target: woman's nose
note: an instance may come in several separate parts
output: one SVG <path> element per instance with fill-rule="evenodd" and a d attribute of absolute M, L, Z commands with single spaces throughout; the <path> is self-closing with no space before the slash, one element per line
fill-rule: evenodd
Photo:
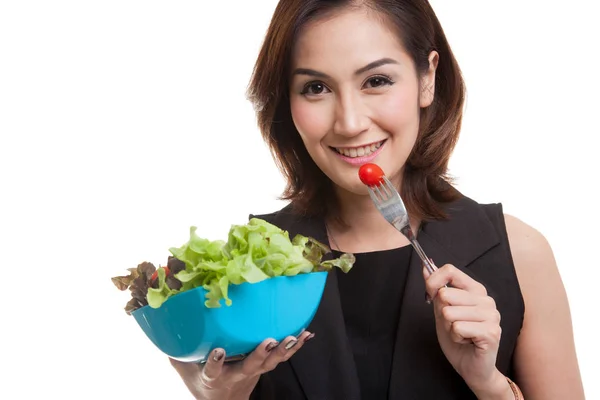
<path fill-rule="evenodd" d="M 359 95 L 346 95 L 346 96 L 339 98 L 336 104 L 336 112 L 333 133 L 346 136 L 355 136 L 367 130 L 368 130 L 370 120 L 366 112 L 366 107 L 361 100 Z"/>

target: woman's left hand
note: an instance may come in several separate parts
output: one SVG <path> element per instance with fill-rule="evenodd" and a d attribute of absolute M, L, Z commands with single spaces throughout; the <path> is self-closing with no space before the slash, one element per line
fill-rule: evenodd
<path fill-rule="evenodd" d="M 437 270 L 431 275 L 424 269 L 425 282 L 427 294 L 433 301 L 438 341 L 447 359 L 479 398 L 494 398 L 510 389 L 505 377 L 496 369 L 496 361 L 501 334 L 500 317 L 494 299 L 487 295 L 486 287 L 452 265 L 447 264 Z"/>

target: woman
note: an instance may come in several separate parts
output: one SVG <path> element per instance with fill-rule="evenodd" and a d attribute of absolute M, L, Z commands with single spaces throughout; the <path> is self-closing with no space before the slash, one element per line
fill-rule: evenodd
<path fill-rule="evenodd" d="M 171 361 L 192 393 L 200 399 L 467 399 L 516 399 L 523 395 L 528 399 L 584 399 L 574 344 L 568 302 L 553 256 L 545 237 L 516 218 L 504 215 L 499 204 L 481 205 L 455 191 L 445 176 L 449 159 L 460 130 L 464 92 L 461 74 L 437 18 L 426 0 L 328 1 L 322 0 L 280 0 L 255 67 L 249 93 L 257 108 L 259 126 L 288 182 L 284 196 L 291 204 L 279 212 L 259 216 L 295 234 L 302 233 L 328 242 L 334 251 L 354 252 L 358 260 L 348 275 L 335 271 L 329 275 L 322 302 L 311 326 L 297 338 L 289 337 L 280 344 L 269 338 L 242 362 L 226 363 L 223 349 L 215 349 L 205 367 Z M 412 224 L 426 253 L 441 267 L 431 275 L 425 272 L 407 240 L 378 214 L 357 174 L 359 166 L 368 160 L 378 164 L 399 189 L 408 208 Z"/>

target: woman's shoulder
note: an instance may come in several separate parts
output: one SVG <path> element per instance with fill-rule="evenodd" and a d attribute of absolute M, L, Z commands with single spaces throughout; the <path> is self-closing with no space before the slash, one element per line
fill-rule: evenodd
<path fill-rule="evenodd" d="M 548 240 L 542 232 L 522 219 L 514 215 L 504 212 L 502 203 L 481 204 L 470 200 L 478 208 L 484 211 L 496 227 L 497 232 L 508 242 L 508 246 L 518 281 L 522 292 L 526 307 L 531 310 L 538 309 L 548 310 L 548 304 L 556 303 L 558 309 L 563 307 L 557 305 L 564 301 L 566 296 L 565 291 L 553 250 Z"/>
<path fill-rule="evenodd" d="M 505 212 L 502 202 L 480 202 L 462 194 L 459 199 L 451 203 L 447 207 L 451 214 L 451 217 L 461 215 L 462 218 L 471 218 L 475 215 L 480 217 L 483 216 L 493 224 L 502 235 L 507 237 L 515 263 L 524 264 L 530 264 L 528 260 L 552 257 L 552 251 L 548 241 L 541 232 L 521 219 Z"/>
<path fill-rule="evenodd" d="M 495 227 L 499 234 L 508 240 L 515 267 L 519 270 L 535 270 L 539 268 L 551 268 L 555 264 L 552 250 L 548 241 L 544 235 L 537 229 L 520 218 L 504 211 L 504 205 L 500 202 L 491 202 L 483 203 L 463 195 L 454 204 L 449 206 L 450 209 L 464 209 L 466 215 L 475 214 L 483 214 Z"/>
<path fill-rule="evenodd" d="M 534 227 L 515 216 L 508 214 L 504 214 L 505 225 L 511 252 L 519 280 L 526 285 L 537 286 L 545 283 L 553 286 L 559 283 L 560 279 L 557 265 L 551 245 L 544 235 Z"/>
<path fill-rule="evenodd" d="M 249 214 L 249 219 L 255 218 L 262 219 L 268 222 L 281 227 L 280 225 L 287 225 L 292 222 L 301 219 L 294 209 L 290 203 L 277 210 L 265 213 L 253 213 Z"/>
<path fill-rule="evenodd" d="M 549 243 L 544 235 L 538 230 L 521 219 L 510 214 L 504 213 L 503 215 L 507 233 L 513 252 L 520 256 L 537 257 L 547 255 L 551 250 Z"/>

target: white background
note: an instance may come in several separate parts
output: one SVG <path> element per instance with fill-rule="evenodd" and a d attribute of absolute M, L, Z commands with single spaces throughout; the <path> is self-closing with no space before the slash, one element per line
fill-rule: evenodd
<path fill-rule="evenodd" d="M 129 295 L 117 291 L 109 279 L 142 261 L 166 262 L 168 247 L 186 242 L 189 225 L 198 225 L 200 234 L 215 239 L 224 237 L 231 223 L 244 223 L 249 213 L 271 212 L 284 205 L 276 200 L 284 184 L 257 131 L 252 106 L 243 97 L 253 64 L 276 1 L 55 1 L 0 1 L 0 260 L 4 274 L 2 281 L 0 399 L 66 398 L 183 399 L 190 396 L 165 357 L 153 347 L 123 308 Z M 600 399 L 600 382 L 594 372 L 600 350 L 592 323 L 597 318 L 599 217 L 596 197 L 599 170 L 594 138 L 598 135 L 599 80 L 597 42 L 600 32 L 590 0 L 569 1 L 568 6 L 534 1 L 437 1 L 432 1 L 462 67 L 469 91 L 463 133 L 450 167 L 461 191 L 481 202 L 503 202 L 506 211 L 539 229 L 552 244 L 571 303 L 580 363 L 588 399 Z"/>

